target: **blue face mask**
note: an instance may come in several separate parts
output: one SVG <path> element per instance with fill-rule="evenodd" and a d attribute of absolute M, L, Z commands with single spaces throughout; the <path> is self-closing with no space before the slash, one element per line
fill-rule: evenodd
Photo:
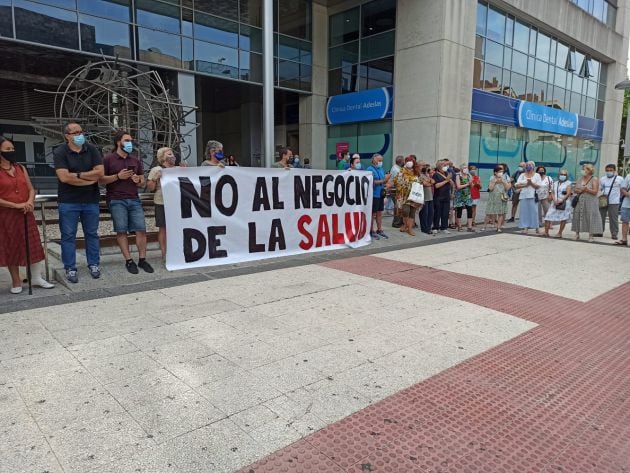
<path fill-rule="evenodd" d="M 224 159 L 224 154 L 221 150 L 220 152 L 216 152 L 214 156 L 215 156 L 216 159 L 220 161 Z"/>
<path fill-rule="evenodd" d="M 563 175 L 560 175 L 559 178 L 560 181 L 563 182 L 567 180 L 567 176 Z"/>
<path fill-rule="evenodd" d="M 606 176 L 609 178 L 612 178 L 614 176 L 614 172 L 606 172 Z"/>
<path fill-rule="evenodd" d="M 361 170 L 362 169 L 362 165 L 359 161 L 359 163 L 355 164 L 354 168 L 358 170 Z"/>
<path fill-rule="evenodd" d="M 125 152 L 129 154 L 130 153 L 133 151 L 133 143 L 131 142 L 124 142 L 122 148 Z"/>
<path fill-rule="evenodd" d="M 85 144 L 85 135 L 83 134 L 79 134 L 81 135 L 77 135 L 73 136 L 73 143 L 78 146 L 83 146 L 81 145 Z"/>
<path fill-rule="evenodd" d="M 299 163 L 300 159 L 299 157 L 295 157 L 294 159 L 294 163 Z"/>
<path fill-rule="evenodd" d="M 382 162 L 378 162 L 377 165 L 378 168 L 382 168 L 383 166 L 383 162 L 381 161 Z"/>

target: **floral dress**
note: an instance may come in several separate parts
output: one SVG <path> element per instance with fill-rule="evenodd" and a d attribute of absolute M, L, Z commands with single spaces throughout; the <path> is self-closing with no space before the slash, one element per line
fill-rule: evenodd
<path fill-rule="evenodd" d="M 473 201 L 471 196 L 470 187 L 464 187 L 466 188 L 456 190 L 455 193 L 454 208 L 462 207 L 469 207 L 473 205 Z M 459 176 L 460 185 L 467 185 L 470 181 L 470 176 L 461 174 Z"/>
<path fill-rule="evenodd" d="M 486 209 L 486 215 L 505 215 L 507 212 L 507 202 L 508 198 L 505 189 L 505 182 L 501 180 L 496 182 L 493 189 L 489 194 Z"/>

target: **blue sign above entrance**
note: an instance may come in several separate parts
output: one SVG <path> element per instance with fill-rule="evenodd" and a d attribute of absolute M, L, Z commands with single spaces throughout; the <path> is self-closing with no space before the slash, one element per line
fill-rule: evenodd
<path fill-rule="evenodd" d="M 549 132 L 563 135 L 576 136 L 578 129 L 578 116 L 577 114 L 525 101 L 521 101 L 518 108 L 518 126 L 525 128 Z"/>
<path fill-rule="evenodd" d="M 326 110 L 327 119 L 329 124 L 340 124 L 379 120 L 392 117 L 393 99 L 393 88 L 389 87 L 384 87 L 364 91 L 333 96 L 328 99 Z"/>

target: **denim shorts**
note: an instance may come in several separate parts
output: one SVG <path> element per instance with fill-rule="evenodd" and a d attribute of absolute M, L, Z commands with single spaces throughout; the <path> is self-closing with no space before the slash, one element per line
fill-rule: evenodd
<path fill-rule="evenodd" d="M 621 221 L 625 223 L 630 222 L 630 208 L 624 207 L 621 208 L 620 218 L 621 216 Z"/>
<path fill-rule="evenodd" d="M 142 205 L 139 199 L 112 199 L 109 204 L 110 211 L 112 218 L 115 233 L 140 232 L 146 231 L 145 218 Z"/>

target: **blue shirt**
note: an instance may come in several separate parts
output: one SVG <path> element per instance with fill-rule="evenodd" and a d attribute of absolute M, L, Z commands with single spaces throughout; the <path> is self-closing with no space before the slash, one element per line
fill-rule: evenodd
<path fill-rule="evenodd" d="M 370 165 L 367 170 L 372 172 L 374 181 L 375 182 L 378 180 L 384 180 L 385 176 L 385 172 L 383 168 L 375 167 L 374 165 Z M 378 184 L 374 183 L 373 196 L 375 198 L 380 198 L 382 194 L 384 187 L 384 183 Z"/>

